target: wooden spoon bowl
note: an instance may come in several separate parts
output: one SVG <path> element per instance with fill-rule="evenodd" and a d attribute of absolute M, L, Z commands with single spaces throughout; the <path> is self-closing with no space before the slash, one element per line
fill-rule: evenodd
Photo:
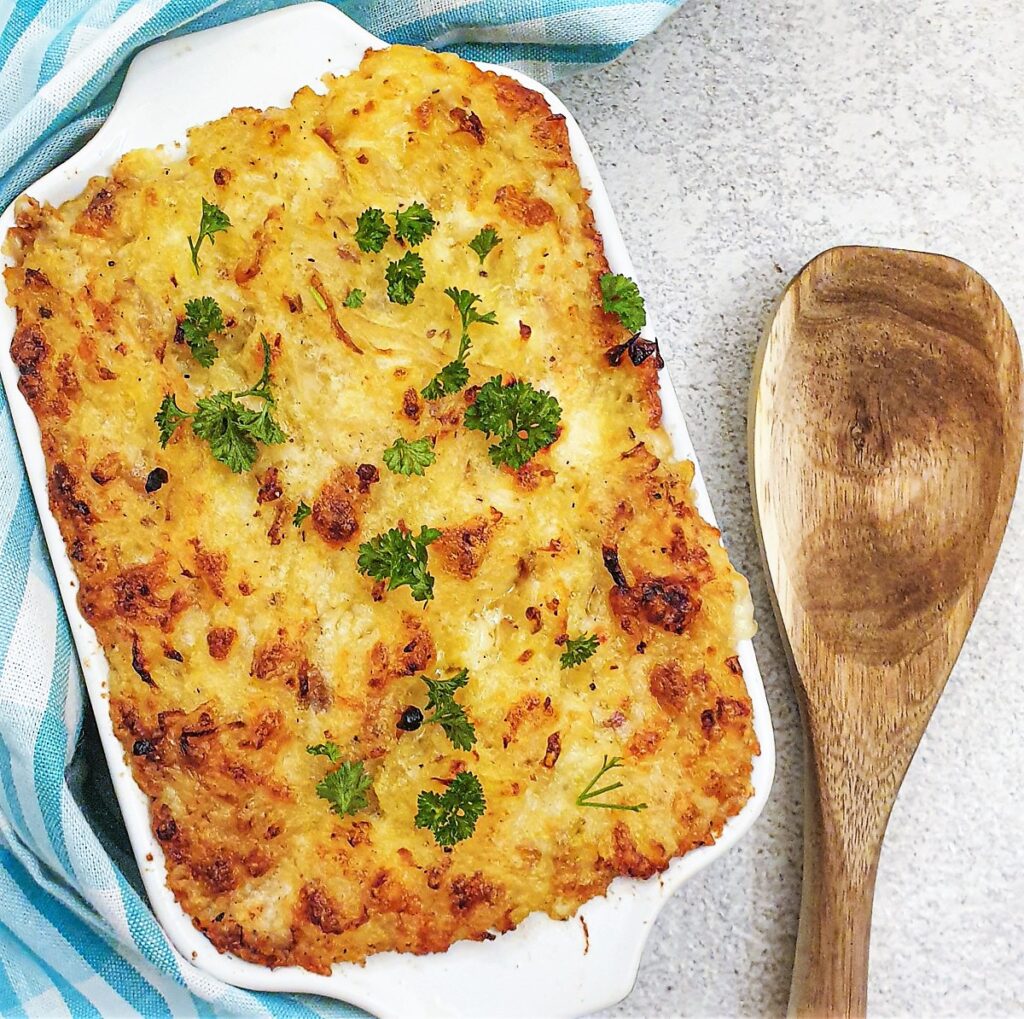
<path fill-rule="evenodd" d="M 1003 536 L 1020 466 L 1024 412 L 1020 347 L 1006 310 L 992 289 L 972 268 L 944 256 L 881 248 L 841 247 L 824 252 L 807 265 L 786 289 L 755 362 L 749 423 L 751 483 L 755 514 L 776 612 L 792 667 L 806 735 L 805 848 L 802 907 L 790 1010 L 798 1015 L 864 1015 L 871 907 L 881 841 L 900 784 L 966 636 Z"/>

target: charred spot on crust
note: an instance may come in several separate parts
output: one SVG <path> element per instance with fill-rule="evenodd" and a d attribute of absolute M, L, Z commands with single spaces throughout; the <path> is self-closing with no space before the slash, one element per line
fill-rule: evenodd
<path fill-rule="evenodd" d="M 228 656 L 237 637 L 237 631 L 232 627 L 226 626 L 212 628 L 208 632 L 206 638 L 210 657 L 216 660 L 223 660 Z"/>
<path fill-rule="evenodd" d="M 78 516 L 88 521 L 92 521 L 92 514 L 89 505 L 79 496 L 77 488 L 77 481 L 70 468 L 64 462 L 58 462 L 54 467 L 51 473 L 51 491 L 54 503 L 60 507 L 66 515 Z"/>
<path fill-rule="evenodd" d="M 684 632 L 700 609 L 700 601 L 695 593 L 693 580 L 683 577 L 655 577 L 638 572 L 634 584 L 630 585 L 621 566 L 617 549 L 605 545 L 602 550 L 604 564 L 614 583 L 609 595 L 610 604 L 623 630 L 630 634 L 636 633 L 639 624 L 648 624 L 677 635 Z M 636 650 L 642 653 L 646 646 L 643 641 Z"/>
<path fill-rule="evenodd" d="M 339 549 L 354 536 L 359 528 L 359 519 L 362 500 L 358 497 L 368 493 L 370 486 L 379 479 L 379 473 L 375 465 L 363 464 L 356 471 L 349 467 L 338 467 L 321 488 L 313 502 L 311 519 L 314 530 L 327 544 Z"/>
<path fill-rule="evenodd" d="M 625 342 L 612 347 L 606 351 L 606 358 L 610 366 L 615 367 L 621 364 L 624 355 L 628 354 L 633 365 L 638 367 L 654 355 L 656 368 L 660 371 L 664 366 L 664 360 L 661 354 L 657 340 L 650 341 L 642 339 L 640 333 L 636 333 Z"/>
<path fill-rule="evenodd" d="M 515 185 L 506 185 L 499 188 L 495 195 L 494 202 L 501 208 L 508 218 L 528 227 L 538 227 L 555 219 L 554 208 L 546 201 L 521 192 Z"/>
<path fill-rule="evenodd" d="M 34 324 L 27 324 L 17 329 L 12 340 L 10 351 L 12 359 L 22 375 L 37 375 L 39 367 L 45 359 L 49 351 L 42 328 Z"/>
<path fill-rule="evenodd" d="M 422 410 L 422 403 L 418 394 L 415 388 L 409 387 L 403 395 L 403 403 L 402 410 L 404 415 L 411 420 L 415 422 L 419 421 Z"/>
<path fill-rule="evenodd" d="M 620 563 L 617 549 L 610 546 L 602 546 L 602 552 L 603 562 L 606 569 L 609 573 L 615 586 L 622 589 L 628 588 L 628 582 L 622 570 Z"/>
<path fill-rule="evenodd" d="M 450 117 L 458 125 L 457 132 L 464 132 L 470 135 L 479 145 L 483 145 L 485 141 L 485 132 L 479 116 L 471 110 L 467 111 L 458 107 L 450 109 Z"/>
<path fill-rule="evenodd" d="M 444 529 L 434 547 L 440 555 L 442 564 L 447 571 L 453 575 L 465 580 L 475 577 L 485 557 L 496 526 L 502 519 L 502 513 L 492 507 L 488 516 L 478 515 L 457 526 Z"/>
<path fill-rule="evenodd" d="M 169 479 L 168 471 L 161 467 L 156 467 L 148 475 L 145 484 L 145 491 L 150 494 L 157 492 Z"/>
<path fill-rule="evenodd" d="M 147 667 L 147 664 L 141 650 L 137 634 L 133 633 L 132 638 L 132 666 L 134 670 L 143 681 L 148 685 L 152 687 L 157 687 Z"/>
<path fill-rule="evenodd" d="M 649 673 L 649 689 L 662 708 L 669 714 L 677 714 L 683 711 L 690 696 L 703 694 L 711 678 L 703 668 L 688 675 L 677 661 L 669 661 L 654 666 Z"/>
<path fill-rule="evenodd" d="M 257 495 L 257 501 L 260 505 L 280 499 L 283 493 L 283 488 L 280 477 L 280 473 L 277 467 L 271 466 L 267 470 L 260 482 L 260 486 Z"/>
<path fill-rule="evenodd" d="M 92 198 L 86 208 L 79 216 L 73 228 L 75 233 L 99 237 L 114 220 L 115 209 L 114 192 L 106 188 L 101 188 Z"/>

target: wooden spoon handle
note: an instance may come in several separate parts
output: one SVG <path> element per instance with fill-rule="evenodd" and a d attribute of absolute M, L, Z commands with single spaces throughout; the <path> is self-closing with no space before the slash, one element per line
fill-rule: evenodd
<path fill-rule="evenodd" d="M 865 1017 L 866 1010 L 869 943 L 874 885 L 881 839 L 864 841 L 843 839 L 822 802 L 814 768 L 809 766 L 806 771 L 802 903 L 789 1007 L 791 1017 Z"/>

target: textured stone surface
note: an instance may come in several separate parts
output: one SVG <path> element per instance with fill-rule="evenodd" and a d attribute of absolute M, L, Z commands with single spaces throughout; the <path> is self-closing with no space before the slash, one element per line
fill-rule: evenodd
<path fill-rule="evenodd" d="M 661 338 L 726 538 L 739 567 L 750 577 L 762 630 L 756 641 L 779 742 L 777 778 L 765 814 L 746 841 L 676 894 L 650 938 L 635 991 L 612 1016 L 777 1015 L 785 1011 L 798 912 L 801 847 L 802 752 L 798 718 L 758 557 L 746 481 L 745 412 L 752 355 L 782 286 L 814 254 L 836 243 L 863 242 L 938 251 L 964 259 L 986 276 L 1024 327 L 1021 221 L 1024 192 L 1024 12 L 1011 0 L 823 0 L 807 5 L 792 0 L 692 0 L 658 33 L 613 65 L 559 86 L 594 148 Z M 967 644 L 911 768 L 892 818 L 880 867 L 873 931 L 870 1007 L 873 1015 L 993 1016 L 1024 1014 L 1024 813 L 1018 791 L 1024 777 L 1024 507 L 1019 496 L 1000 558 Z"/>

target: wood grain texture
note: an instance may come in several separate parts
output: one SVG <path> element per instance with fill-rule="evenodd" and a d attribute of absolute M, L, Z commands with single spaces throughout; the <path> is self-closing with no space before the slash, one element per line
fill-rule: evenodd
<path fill-rule="evenodd" d="M 872 896 L 882 838 L 899 786 L 966 636 L 1004 532 L 1020 466 L 1024 412 L 1020 348 L 1007 312 L 992 288 L 972 268 L 944 256 L 878 248 L 842 247 L 821 253 L 788 285 L 755 363 L 749 422 L 752 496 L 775 607 L 792 666 L 806 734 L 806 789 L 803 900 L 790 1007 L 796 1015 L 864 1015 Z"/>

